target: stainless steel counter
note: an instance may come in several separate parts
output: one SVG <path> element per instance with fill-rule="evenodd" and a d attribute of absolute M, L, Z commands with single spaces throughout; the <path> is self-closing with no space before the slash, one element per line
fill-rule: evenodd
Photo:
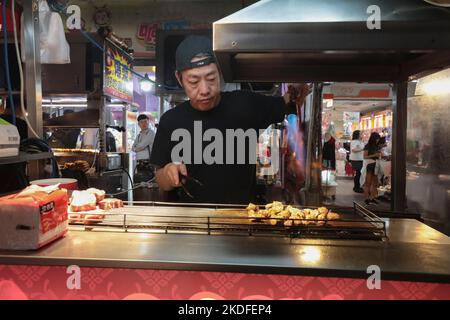
<path fill-rule="evenodd" d="M 74 264 L 81 266 L 124 268 L 194 270 L 229 272 L 286 274 L 367 278 L 366 268 L 371 265 L 378 265 L 381 269 L 383 279 L 450 283 L 450 238 L 415 220 L 395 219 L 386 219 L 389 242 L 334 240 L 293 240 L 277 237 L 258 237 L 174 234 L 161 234 L 89 231 L 70 231 L 66 237 L 38 251 L 22 252 L 0 251 L 0 264 L 39 265 L 51 265 L 66 266 Z"/>

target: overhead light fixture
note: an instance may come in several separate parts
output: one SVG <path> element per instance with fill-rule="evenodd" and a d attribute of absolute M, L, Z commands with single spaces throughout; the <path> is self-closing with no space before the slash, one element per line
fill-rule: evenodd
<path fill-rule="evenodd" d="M 420 90 L 424 93 L 430 96 L 438 96 L 448 94 L 450 93 L 450 79 L 435 79 L 437 80 L 428 81 L 422 84 L 419 81 Z"/>
<path fill-rule="evenodd" d="M 450 7 L 450 0 L 424 0 L 424 1 L 437 6 L 448 7 Z"/>
<path fill-rule="evenodd" d="M 153 90 L 154 88 L 153 82 L 150 79 L 148 75 L 149 74 L 145 74 L 144 78 L 140 80 L 140 87 L 143 92 L 149 92 Z"/>

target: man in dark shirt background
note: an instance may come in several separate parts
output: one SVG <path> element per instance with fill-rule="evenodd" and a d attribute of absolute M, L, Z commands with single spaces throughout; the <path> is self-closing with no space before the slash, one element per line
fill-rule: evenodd
<path fill-rule="evenodd" d="M 28 185 L 28 179 L 26 175 L 26 162 L 21 163 L 10 164 L 0 165 L 0 175 L 2 178 L 2 182 L 0 185 L 0 194 L 4 194 L 9 193 L 23 189 Z M 14 100 L 16 119 L 16 126 L 18 130 L 20 136 L 20 140 L 22 141 L 28 138 L 28 126 L 25 120 L 21 119 L 23 115 L 22 111 L 20 107 L 20 102 L 18 98 L 14 96 Z M 11 107 L 9 103 L 9 99 L 6 99 L 6 106 L 3 112 L 0 116 L 2 119 L 12 124 L 13 120 Z"/>
<path fill-rule="evenodd" d="M 20 100 L 16 97 L 14 97 L 15 112 L 16 118 L 16 126 L 18 130 L 20 137 L 21 141 L 28 138 L 28 126 L 25 120 L 22 119 L 23 115 L 24 116 L 22 111 L 20 107 Z M 4 109 L 2 114 L 0 114 L 0 118 L 12 124 L 13 124 L 12 110 L 9 104 L 9 99 L 6 99 L 6 104 L 5 109 Z"/>
<path fill-rule="evenodd" d="M 183 129 L 191 134 L 191 154 L 185 156 L 191 160 L 202 156 L 205 149 L 212 140 L 206 142 L 202 140 L 200 148 L 195 145 L 198 124 L 201 124 L 201 137 L 209 130 L 220 130 L 225 144 L 227 130 L 254 130 L 265 129 L 270 125 L 284 120 L 286 105 L 290 100 L 289 93 L 284 97 L 271 97 L 244 91 L 220 92 L 220 74 L 214 58 L 210 39 L 200 36 L 189 36 L 178 47 L 176 53 L 176 77 L 183 88 L 189 100 L 166 112 L 161 118 L 155 138 L 150 162 L 157 167 L 156 176 L 159 187 L 165 191 L 177 191 L 181 185 L 182 175 L 192 177 L 202 182 L 202 186 L 187 180 L 186 186 L 193 198 L 189 197 L 182 189 L 178 194 L 178 200 L 182 202 L 227 203 L 243 204 L 253 200 L 255 195 L 256 173 L 256 165 L 249 160 L 251 153 L 256 154 L 256 143 L 246 143 L 245 150 L 245 163 L 237 162 L 230 163 L 224 161 L 206 163 L 204 158 L 200 164 L 196 161 L 189 163 L 174 163 L 171 153 L 179 141 L 172 141 L 172 135 L 176 129 Z M 222 159 L 226 159 L 230 148 L 223 147 Z M 236 145 L 233 154 L 235 158 L 243 155 L 236 155 Z"/>

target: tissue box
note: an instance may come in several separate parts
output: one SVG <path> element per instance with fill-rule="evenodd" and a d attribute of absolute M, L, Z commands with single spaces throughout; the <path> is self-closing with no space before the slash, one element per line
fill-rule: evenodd
<path fill-rule="evenodd" d="M 37 249 L 63 236 L 67 232 L 68 224 L 68 199 L 67 190 L 63 189 L 58 189 L 52 192 L 34 191 L 12 195 L 0 198 L 0 249 L 15 250 L 28 250 Z"/>

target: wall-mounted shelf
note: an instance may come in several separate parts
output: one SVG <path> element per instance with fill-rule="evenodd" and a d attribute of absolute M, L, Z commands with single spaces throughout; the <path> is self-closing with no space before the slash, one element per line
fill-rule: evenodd
<path fill-rule="evenodd" d="M 49 152 L 32 153 L 20 152 L 19 151 L 19 155 L 14 157 L 0 157 L 0 165 L 9 164 L 19 163 L 38 160 L 48 159 L 53 157 L 53 154 Z"/>

